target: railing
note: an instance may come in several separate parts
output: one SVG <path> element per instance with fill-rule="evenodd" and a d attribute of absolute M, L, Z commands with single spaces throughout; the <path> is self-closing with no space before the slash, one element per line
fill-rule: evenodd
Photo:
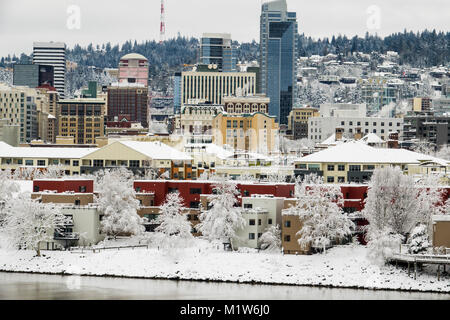
<path fill-rule="evenodd" d="M 73 252 L 77 250 L 86 251 L 92 251 L 93 253 L 97 253 L 103 250 L 117 250 L 119 251 L 121 249 L 130 249 L 134 250 L 136 248 L 149 248 L 149 245 L 145 244 L 147 245 L 140 245 L 124 246 L 104 247 L 90 247 L 86 248 L 82 247 L 72 247 L 68 250 L 72 252 Z"/>
<path fill-rule="evenodd" d="M 54 240 L 79 240 L 79 235 L 76 233 L 69 233 L 59 232 L 54 234 Z"/>

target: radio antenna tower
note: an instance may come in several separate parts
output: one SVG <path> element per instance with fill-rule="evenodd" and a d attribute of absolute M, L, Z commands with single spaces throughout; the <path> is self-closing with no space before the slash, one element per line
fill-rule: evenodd
<path fill-rule="evenodd" d="M 160 45 L 165 39 L 165 0 L 161 0 L 161 10 L 160 27 Z"/>

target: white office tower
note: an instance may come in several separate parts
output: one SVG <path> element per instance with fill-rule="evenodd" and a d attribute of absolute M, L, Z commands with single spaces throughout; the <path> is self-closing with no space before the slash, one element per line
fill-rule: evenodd
<path fill-rule="evenodd" d="M 33 64 L 46 65 L 50 65 L 54 67 L 54 85 L 58 92 L 61 99 L 65 99 L 65 84 L 66 62 L 66 47 L 65 43 L 59 42 L 33 42 Z"/>

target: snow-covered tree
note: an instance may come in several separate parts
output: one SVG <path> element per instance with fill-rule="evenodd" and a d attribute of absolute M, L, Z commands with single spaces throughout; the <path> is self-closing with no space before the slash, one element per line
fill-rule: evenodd
<path fill-rule="evenodd" d="M 99 177 L 97 202 L 99 206 L 99 210 L 104 214 L 101 224 L 101 228 L 103 232 L 115 238 L 121 234 L 128 234 L 139 235 L 145 231 L 143 224 L 145 220 L 138 215 L 139 203 L 135 196 L 135 190 L 133 189 L 132 174 L 125 169 L 119 169 L 121 170 L 106 171 Z"/>
<path fill-rule="evenodd" d="M 427 226 L 428 232 L 431 233 L 432 223 L 432 216 L 441 214 L 445 211 L 445 207 L 443 202 L 443 198 L 445 190 L 441 185 L 440 181 L 441 177 L 440 175 L 434 175 L 430 174 L 424 176 L 416 185 L 417 204 L 416 211 L 417 216 L 416 221 L 421 223 Z"/>
<path fill-rule="evenodd" d="M 321 180 L 313 176 L 311 176 L 304 179 L 296 189 L 297 204 L 283 211 L 283 215 L 291 215 L 298 216 L 301 222 L 302 226 L 298 233 L 299 239 L 298 241 L 302 248 L 306 250 L 311 247 L 321 248 L 325 251 L 327 246 L 331 245 L 335 241 L 341 241 L 351 235 L 354 224 L 342 209 L 343 201 L 343 197 L 339 186 L 331 185 L 325 185 Z"/>
<path fill-rule="evenodd" d="M 436 154 L 436 157 L 449 161 L 450 161 L 450 147 L 446 144 L 445 146 L 444 144 Z"/>
<path fill-rule="evenodd" d="M 237 197 L 239 193 L 235 184 L 227 182 L 225 179 L 221 179 L 214 187 L 215 194 L 209 196 L 208 199 L 211 207 L 200 214 L 200 223 L 198 226 L 198 230 L 206 237 L 211 240 L 220 240 L 225 243 L 229 243 L 233 247 L 232 241 L 236 236 L 236 231 L 243 228 L 245 225 L 245 220 L 242 216 L 242 212 L 241 208 L 237 207 Z"/>
<path fill-rule="evenodd" d="M 259 244 L 261 249 L 264 250 L 271 252 L 280 252 L 281 246 L 281 231 L 279 225 L 275 225 L 277 226 L 272 226 L 266 229 L 266 230 L 261 236 L 259 239 Z"/>
<path fill-rule="evenodd" d="M 49 203 L 42 203 L 37 200 L 32 200 L 29 193 L 22 193 L 16 198 L 8 200 L 5 207 L 5 219 L 1 229 L 2 234 L 5 235 L 10 245 L 22 249 L 30 248 L 36 250 L 37 256 L 40 256 L 40 244 L 46 242 L 54 240 L 54 232 L 61 232 L 70 221 L 70 219 L 60 212 L 59 207 Z"/>
<path fill-rule="evenodd" d="M 13 180 L 12 181 L 12 176 L 10 171 L 6 170 L 7 171 L 0 171 L 0 203 L 2 203 L 10 199 L 15 192 L 19 192 L 20 189 L 18 184 Z"/>
<path fill-rule="evenodd" d="M 400 244 L 406 240 L 408 234 L 420 218 L 421 208 L 430 208 L 425 200 L 421 203 L 418 193 L 421 189 L 416 186 L 412 177 L 404 175 L 401 169 L 397 167 L 387 167 L 376 169 L 373 174 L 369 186 L 368 193 L 362 213 L 369 223 L 366 227 L 366 238 L 370 250 L 369 257 L 375 262 L 386 261 L 392 253 L 398 250 Z"/>
<path fill-rule="evenodd" d="M 413 178 L 409 176 L 404 175 L 401 169 L 397 167 L 388 167 L 375 170 L 369 184 L 368 194 L 365 203 L 365 207 L 362 211 L 362 213 L 369 223 L 368 232 L 384 230 L 388 227 L 396 234 L 405 236 L 409 233 L 416 222 L 417 216 L 417 191 Z"/>
<path fill-rule="evenodd" d="M 164 234 L 167 241 L 178 246 L 184 245 L 189 240 L 193 239 L 193 236 L 191 232 L 192 228 L 191 223 L 187 219 L 187 215 L 183 213 L 183 199 L 178 192 L 174 192 L 167 194 L 166 199 L 160 210 L 160 214 L 157 219 L 157 223 L 161 224 L 154 231 Z"/>
<path fill-rule="evenodd" d="M 420 224 L 414 228 L 412 232 L 410 237 L 407 242 L 409 246 L 408 249 L 409 253 L 413 254 L 417 254 L 426 251 L 430 245 L 428 230 L 427 226 L 424 224 Z"/>

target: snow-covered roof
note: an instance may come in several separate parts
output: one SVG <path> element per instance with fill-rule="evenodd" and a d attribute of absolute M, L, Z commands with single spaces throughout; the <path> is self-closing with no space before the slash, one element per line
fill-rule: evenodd
<path fill-rule="evenodd" d="M 380 143 L 384 143 L 384 139 L 383 141 L 380 137 L 373 133 L 369 133 L 360 140 L 366 143 L 374 143 L 376 144 Z"/>
<path fill-rule="evenodd" d="M 171 160 L 193 160 L 187 153 L 179 151 L 163 143 L 159 142 L 152 142 L 130 141 L 117 141 L 120 143 L 134 150 L 147 156 L 152 159 Z"/>
<path fill-rule="evenodd" d="M 234 154 L 232 151 L 224 149 L 224 148 L 215 144 L 209 143 L 205 144 L 188 144 L 184 147 L 188 148 L 192 148 L 197 149 L 204 147 L 205 149 L 201 151 L 203 152 L 214 155 L 218 158 L 222 159 L 226 159 L 233 155 Z"/>
<path fill-rule="evenodd" d="M 68 148 L 60 147 L 14 147 L 7 144 L 3 142 L 0 142 L 0 158 L 56 158 L 60 159 L 61 158 L 74 159 L 81 158 L 95 151 L 100 150 L 97 148 L 78 148 L 66 147 Z"/>
<path fill-rule="evenodd" d="M 450 215 L 433 215 L 432 218 L 433 222 L 439 222 L 446 221 L 450 222 Z"/>
<path fill-rule="evenodd" d="M 369 146 L 359 141 L 349 141 L 304 157 L 299 159 L 300 162 L 313 163 L 377 163 L 410 164 L 419 164 L 427 162 L 433 162 L 446 167 L 449 163 L 448 161 L 427 155 L 414 152 L 404 149 L 380 149 Z"/>

